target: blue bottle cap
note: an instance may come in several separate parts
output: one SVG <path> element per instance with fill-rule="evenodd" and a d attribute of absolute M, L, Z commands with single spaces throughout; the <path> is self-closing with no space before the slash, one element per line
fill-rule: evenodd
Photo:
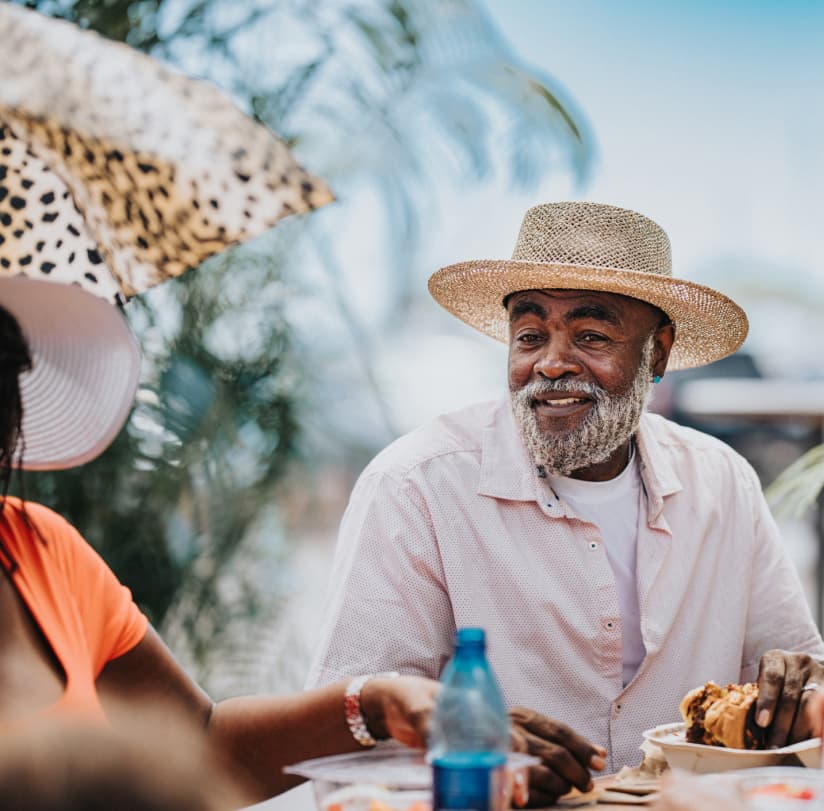
<path fill-rule="evenodd" d="M 485 632 L 483 628 L 467 627 L 456 629 L 456 645 L 476 645 L 485 646 Z"/>

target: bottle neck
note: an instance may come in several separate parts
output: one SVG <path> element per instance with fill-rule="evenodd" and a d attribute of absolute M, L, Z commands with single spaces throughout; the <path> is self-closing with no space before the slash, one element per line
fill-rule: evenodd
<path fill-rule="evenodd" d="M 482 642 L 476 642 L 462 642 L 458 644 L 455 653 L 456 658 L 464 661 L 471 660 L 481 660 L 485 659 L 485 644 Z"/>

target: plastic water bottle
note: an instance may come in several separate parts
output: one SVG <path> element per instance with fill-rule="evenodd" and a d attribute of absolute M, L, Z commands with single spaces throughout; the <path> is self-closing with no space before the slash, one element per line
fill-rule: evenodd
<path fill-rule="evenodd" d="M 442 687 L 435 707 L 429 743 L 429 756 L 433 769 L 433 810 L 458 809 L 465 811 L 502 811 L 506 801 L 504 770 L 510 743 L 509 721 L 500 689 L 486 655 L 485 632 L 479 628 L 462 628 L 457 630 L 455 655 L 446 667 L 441 678 Z"/>

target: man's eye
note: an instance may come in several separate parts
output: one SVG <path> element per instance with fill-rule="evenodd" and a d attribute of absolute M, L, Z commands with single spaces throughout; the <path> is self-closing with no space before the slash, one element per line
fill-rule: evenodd
<path fill-rule="evenodd" d="M 533 344 L 539 341 L 541 336 L 533 333 L 521 334 L 523 335 L 518 336 L 519 343 Z"/>
<path fill-rule="evenodd" d="M 587 343 L 604 342 L 608 340 L 606 336 L 598 333 L 585 333 L 580 336 L 579 339 Z"/>

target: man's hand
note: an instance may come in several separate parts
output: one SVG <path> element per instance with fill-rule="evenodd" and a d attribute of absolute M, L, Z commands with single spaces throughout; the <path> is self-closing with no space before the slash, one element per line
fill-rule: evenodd
<path fill-rule="evenodd" d="M 510 710 L 510 718 L 513 724 L 512 741 L 513 749 L 539 757 L 543 763 L 529 768 L 529 806 L 552 806 L 557 799 L 574 787 L 584 792 L 593 788 L 589 769 L 602 770 L 606 764 L 606 752 L 602 747 L 592 744 L 565 725 L 525 708 L 517 707 Z"/>
<path fill-rule="evenodd" d="M 776 650 L 765 652 L 760 661 L 758 679 L 759 693 L 755 709 L 755 721 L 757 726 L 766 729 L 766 747 L 771 748 L 779 747 L 812 737 L 811 716 L 804 710 L 809 692 L 801 690 L 807 685 L 813 684 L 824 685 L 824 665 L 807 654 Z"/>
<path fill-rule="evenodd" d="M 821 737 L 824 732 L 824 690 L 817 690 L 805 695 L 809 695 L 804 714 L 807 718 L 809 726 L 809 737 Z"/>

